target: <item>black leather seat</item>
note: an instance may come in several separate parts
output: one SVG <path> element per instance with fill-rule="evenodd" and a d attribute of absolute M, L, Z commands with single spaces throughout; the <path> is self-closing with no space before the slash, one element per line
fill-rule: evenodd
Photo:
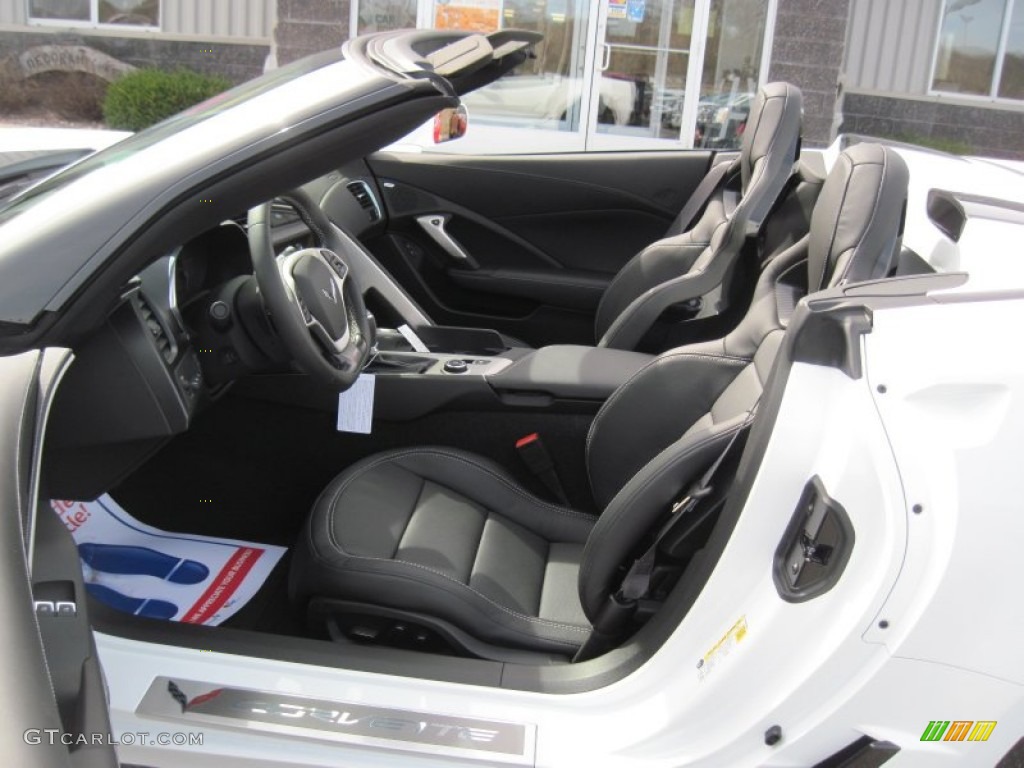
<path fill-rule="evenodd" d="M 594 420 L 586 446 L 592 493 L 603 511 L 599 518 L 547 503 L 526 491 L 499 466 L 473 454 L 442 447 L 418 447 L 375 455 L 343 471 L 318 498 L 298 543 L 291 574 L 292 598 L 305 605 L 312 599 L 335 601 L 339 612 L 383 611 L 428 626 L 441 626 L 490 646 L 572 655 L 587 640 L 593 621 L 622 576 L 620 568 L 680 493 L 720 453 L 726 441 L 749 421 L 782 341 L 790 311 L 804 292 L 885 275 L 896 257 L 909 177 L 904 162 L 893 150 L 864 143 L 845 151 L 828 177 L 814 211 L 810 233 L 773 261 L 761 275 L 751 308 L 737 328 L 725 338 L 672 350 L 655 358 L 611 396 Z"/>
<path fill-rule="evenodd" d="M 595 337 L 599 346 L 633 350 L 662 313 L 672 305 L 698 298 L 720 286 L 738 259 L 750 226 L 763 222 L 793 174 L 799 157 L 802 119 L 802 93 L 797 87 L 783 81 L 765 85 L 757 94 L 742 138 L 740 155 L 728 166 L 713 168 L 675 220 L 664 238 L 652 243 L 632 258 L 617 274 L 603 294 L 596 313 Z"/>

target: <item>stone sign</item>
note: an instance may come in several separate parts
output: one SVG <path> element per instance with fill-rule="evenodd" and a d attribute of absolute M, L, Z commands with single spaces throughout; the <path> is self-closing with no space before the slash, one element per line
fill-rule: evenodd
<path fill-rule="evenodd" d="M 108 81 L 112 81 L 136 68 L 97 50 L 86 46 L 52 45 L 43 45 L 30 48 L 21 54 L 18 58 L 23 75 L 27 77 L 50 71 L 76 71 L 89 73 Z"/>

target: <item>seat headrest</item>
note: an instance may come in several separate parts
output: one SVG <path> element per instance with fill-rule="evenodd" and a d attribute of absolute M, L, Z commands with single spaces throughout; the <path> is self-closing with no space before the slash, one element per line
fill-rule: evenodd
<path fill-rule="evenodd" d="M 742 139 L 739 159 L 742 197 L 749 200 L 753 208 L 749 213 L 750 220 L 759 222 L 774 202 L 790 174 L 799 154 L 802 123 L 802 93 L 796 86 L 783 82 L 768 83 L 759 90 L 750 111 Z M 752 184 L 765 187 L 756 194 L 750 194 Z"/>
<path fill-rule="evenodd" d="M 883 277 L 889 272 L 899 251 L 906 209 L 909 172 L 906 163 L 895 150 L 876 144 L 858 144 L 842 152 L 827 177 L 812 214 L 808 247 L 808 292 L 814 292 L 846 282 L 855 282 Z"/>

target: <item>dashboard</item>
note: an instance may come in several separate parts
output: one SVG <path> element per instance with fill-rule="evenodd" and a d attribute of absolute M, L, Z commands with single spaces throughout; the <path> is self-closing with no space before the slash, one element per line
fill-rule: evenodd
<path fill-rule="evenodd" d="M 256 371 L 287 367 L 292 363 L 268 320 L 254 279 L 246 228 L 247 212 L 241 213 L 195 236 L 155 260 L 131 281 L 106 322 L 75 351 L 76 357 L 63 382 L 51 416 L 51 452 L 76 466 L 61 466 L 61 476 L 71 479 L 64 493 L 70 498 L 85 498 L 94 487 L 108 486 L 171 436 L 186 430 L 197 413 L 240 376 Z M 384 230 L 385 217 L 377 184 L 365 163 L 359 161 L 304 186 L 333 222 L 351 237 L 362 240 Z M 271 235 L 276 253 L 315 245 L 311 231 L 288 202 L 274 200 L 271 213 Z"/>

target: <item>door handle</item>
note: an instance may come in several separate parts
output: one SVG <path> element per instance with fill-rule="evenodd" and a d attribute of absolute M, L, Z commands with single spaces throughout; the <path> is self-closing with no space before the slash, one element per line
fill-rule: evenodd
<path fill-rule="evenodd" d="M 603 43 L 603 54 L 600 69 L 601 72 L 607 71 L 610 65 L 612 50 L 611 45 L 607 43 Z"/>
<path fill-rule="evenodd" d="M 450 218 L 449 214 L 433 214 L 417 217 L 416 221 L 430 238 L 453 259 L 460 268 L 477 269 L 479 265 L 468 253 L 446 230 L 446 226 Z"/>

